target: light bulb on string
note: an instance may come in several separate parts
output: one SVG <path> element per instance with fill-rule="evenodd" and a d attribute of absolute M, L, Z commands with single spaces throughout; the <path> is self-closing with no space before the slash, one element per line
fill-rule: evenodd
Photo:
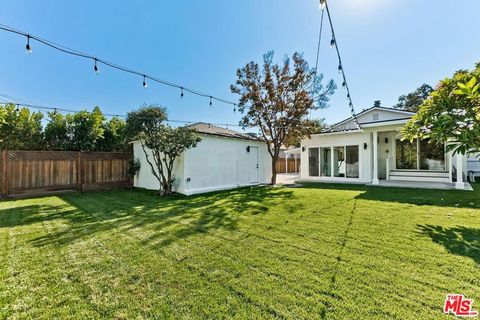
<path fill-rule="evenodd" d="M 346 81 L 343 81 L 342 86 L 343 87 L 345 88 L 346 86 Z"/>
<path fill-rule="evenodd" d="M 341 73 L 342 73 L 343 69 L 342 65 L 340 63 L 338 66 L 338 72 Z"/>
<path fill-rule="evenodd" d="M 213 104 L 212 100 L 212 96 L 210 96 L 210 98 L 209 105 L 212 106 Z"/>
<path fill-rule="evenodd" d="M 326 0 L 320 0 L 320 10 L 324 10 L 326 7 Z"/>
<path fill-rule="evenodd" d="M 27 42 L 25 48 L 26 48 L 26 52 L 27 54 L 31 54 L 32 52 L 32 50 L 30 44 L 30 35 L 27 35 Z"/>
<path fill-rule="evenodd" d="M 235 113 L 236 111 L 236 104 L 234 104 L 233 112 Z"/>
<path fill-rule="evenodd" d="M 146 80 L 146 76 L 144 74 L 143 77 L 143 87 L 146 88 L 148 87 Z"/>
<path fill-rule="evenodd" d="M 335 48 L 336 44 L 336 42 L 335 38 L 332 37 L 331 41 L 330 42 L 330 46 L 331 48 Z"/>
<path fill-rule="evenodd" d="M 184 89 L 185 88 L 181 87 L 181 93 L 180 97 L 183 98 L 184 96 Z"/>
<path fill-rule="evenodd" d="M 97 65 L 97 59 L 94 59 L 94 70 L 95 74 L 99 75 L 97 74 L 99 74 L 99 69 Z"/>

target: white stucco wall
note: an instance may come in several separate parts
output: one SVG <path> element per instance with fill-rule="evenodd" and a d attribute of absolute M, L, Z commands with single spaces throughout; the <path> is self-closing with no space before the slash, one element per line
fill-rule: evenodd
<path fill-rule="evenodd" d="M 202 135 L 202 140 L 195 148 L 188 150 L 185 154 L 185 181 L 190 177 L 190 181 L 186 183 L 185 188 L 182 193 L 188 194 L 192 194 L 216 190 L 236 188 L 236 187 L 262 183 L 269 183 L 271 176 L 271 159 L 264 142 L 229 138 L 211 135 Z M 256 161 L 254 160 L 256 151 L 254 147 L 258 148 L 258 170 L 256 170 Z M 249 145 L 251 147 L 250 153 L 246 151 Z"/>
<path fill-rule="evenodd" d="M 300 178 L 303 179 L 315 180 L 350 181 L 369 182 L 371 179 L 371 172 L 369 168 L 371 168 L 371 154 L 372 147 L 369 133 L 358 132 L 356 133 L 330 134 L 312 135 L 310 139 L 303 140 L 301 145 L 306 150 L 301 152 L 301 164 L 305 164 L 301 166 Z M 329 177 L 309 177 L 308 154 L 308 149 L 311 148 L 347 146 L 355 145 L 359 145 L 359 178 Z M 364 143 L 367 143 L 367 149 L 364 149 Z"/>
<path fill-rule="evenodd" d="M 134 159 L 138 159 L 140 162 L 140 170 L 134 178 L 134 186 L 151 190 L 159 190 L 160 186 L 159 182 L 152 172 L 151 167 L 146 160 L 145 154 L 139 141 L 133 143 Z M 175 162 L 173 171 L 175 176 L 174 191 L 184 188 L 183 183 L 184 185 L 183 172 L 184 168 L 183 161 L 183 153 Z M 149 159 L 153 165 L 154 163 L 153 158 L 151 154 L 151 150 L 147 148 L 147 152 L 149 155 Z"/>
<path fill-rule="evenodd" d="M 174 191 L 185 194 L 192 194 L 239 187 L 261 183 L 269 183 L 271 176 L 271 159 L 265 143 L 257 141 L 228 138 L 212 135 L 200 134 L 202 141 L 195 147 L 184 152 L 174 165 L 175 184 Z M 134 157 L 140 160 L 141 168 L 134 181 L 134 186 L 148 189 L 157 190 L 159 186 L 158 181 L 151 172 L 150 167 L 146 161 L 144 153 L 139 142 L 134 142 Z M 258 147 L 258 170 L 256 168 L 256 162 L 253 158 L 256 149 L 252 147 Z M 249 145 L 251 152 L 246 152 Z M 257 170 L 259 178 L 256 178 Z"/>

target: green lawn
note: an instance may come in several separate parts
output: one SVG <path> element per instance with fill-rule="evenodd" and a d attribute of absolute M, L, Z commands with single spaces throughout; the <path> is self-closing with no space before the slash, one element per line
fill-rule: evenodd
<path fill-rule="evenodd" d="M 0 318 L 220 318 L 353 319 L 376 318 L 408 319 L 443 318 L 442 309 L 446 293 L 461 293 L 476 300 L 476 308 L 480 308 L 480 184 L 474 192 L 437 191 L 338 185 L 308 185 L 302 188 L 250 188 L 189 197 L 158 198 L 153 192 L 136 190 L 82 193 L 22 200 L 0 202 Z"/>

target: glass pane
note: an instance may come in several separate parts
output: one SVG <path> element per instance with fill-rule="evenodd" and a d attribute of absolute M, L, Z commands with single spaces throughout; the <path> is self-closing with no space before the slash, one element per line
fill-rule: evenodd
<path fill-rule="evenodd" d="M 359 178 L 359 147 L 357 146 L 346 146 L 346 176 L 350 178 Z"/>
<path fill-rule="evenodd" d="M 331 149 L 329 148 L 321 148 L 321 176 L 331 177 Z"/>
<path fill-rule="evenodd" d="M 309 176 L 319 176 L 319 148 L 309 148 Z"/>
<path fill-rule="evenodd" d="M 415 139 L 412 144 L 406 140 L 402 141 L 399 139 L 396 140 L 396 169 L 417 169 L 417 143 Z"/>
<path fill-rule="evenodd" d="M 442 171 L 445 170 L 445 153 L 443 144 L 432 143 L 427 140 L 420 140 L 420 168 L 423 170 L 438 170 Z"/>
<path fill-rule="evenodd" d="M 343 146 L 341 147 L 334 147 L 333 151 L 334 153 L 334 176 L 337 177 L 345 177 L 346 170 L 345 155 L 345 151 Z"/>

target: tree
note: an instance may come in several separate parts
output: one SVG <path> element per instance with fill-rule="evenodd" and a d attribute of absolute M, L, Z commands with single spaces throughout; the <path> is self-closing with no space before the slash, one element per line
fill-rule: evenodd
<path fill-rule="evenodd" d="M 114 152 L 126 151 L 128 147 L 128 142 L 126 138 L 126 122 L 118 117 L 113 117 L 108 121 L 103 123 L 103 137 L 97 141 L 96 150 L 99 151 L 116 151 Z"/>
<path fill-rule="evenodd" d="M 69 149 L 77 151 L 90 151 L 95 149 L 97 141 L 103 138 L 104 130 L 103 123 L 106 119 L 98 106 L 96 106 L 91 113 L 85 110 L 80 112 L 75 113 L 71 119 L 71 141 Z"/>
<path fill-rule="evenodd" d="M 65 116 L 62 114 L 54 111 L 48 113 L 49 121 L 45 127 L 44 133 L 45 145 L 46 150 L 67 150 L 70 144 L 69 129 L 71 116 Z"/>
<path fill-rule="evenodd" d="M 320 133 L 325 129 L 327 128 L 327 124 L 325 122 L 325 118 L 320 118 L 318 119 L 312 119 L 311 122 L 311 128 L 312 126 L 311 134 L 315 134 Z M 296 147 L 300 147 L 301 143 L 301 139 L 297 136 L 298 137 L 292 138 L 291 136 L 287 135 L 284 142 L 284 146 L 288 147 L 292 146 Z"/>
<path fill-rule="evenodd" d="M 324 108 L 336 88 L 335 83 L 331 79 L 325 88 L 321 84 L 324 75 L 318 75 L 314 70 L 309 68 L 308 64 L 299 53 L 294 53 L 292 59 L 285 57 L 281 66 L 273 63 L 273 50 L 263 56 L 263 66 L 262 71 L 257 63 L 252 61 L 237 71 L 237 79 L 235 85 L 231 85 L 231 92 L 240 95 L 238 110 L 244 115 L 240 123 L 244 127 L 259 127 L 262 139 L 267 143 L 268 151 L 272 159 L 272 174 L 271 183 L 276 184 L 276 164 L 282 144 L 284 144 L 287 138 L 291 141 L 297 141 L 311 134 L 314 129 L 314 123 L 306 118 L 312 110 Z"/>
<path fill-rule="evenodd" d="M 39 150 L 43 148 L 43 130 L 41 121 L 43 117 L 42 112 L 32 112 L 27 108 L 18 108 L 13 104 L 7 104 L 0 107 L 0 146 L 2 149 L 33 150 Z"/>
<path fill-rule="evenodd" d="M 186 150 L 196 146 L 201 139 L 192 128 L 184 127 L 173 128 L 165 124 L 167 117 L 165 108 L 153 105 L 151 106 L 145 106 L 135 111 L 128 113 L 126 129 L 128 136 L 139 141 L 152 172 L 159 182 L 160 186 L 160 194 L 167 195 L 173 193 L 173 184 L 175 179 L 173 172 L 175 160 Z"/>
<path fill-rule="evenodd" d="M 441 143 L 448 142 L 447 150 L 462 154 L 476 153 L 480 152 L 480 63 L 477 63 L 476 67 L 473 71 L 461 70 L 456 72 L 452 78 L 447 78 L 441 81 L 420 108 L 417 114 L 407 124 L 402 131 L 404 138 L 412 141 L 416 138 L 425 139 L 430 139 L 436 142 Z"/>
<path fill-rule="evenodd" d="M 405 95 L 403 95 L 398 98 L 398 103 L 393 107 L 396 109 L 401 109 L 407 111 L 418 112 L 419 108 L 433 91 L 433 88 L 427 84 L 423 84 L 418 88 L 414 91 Z"/>

